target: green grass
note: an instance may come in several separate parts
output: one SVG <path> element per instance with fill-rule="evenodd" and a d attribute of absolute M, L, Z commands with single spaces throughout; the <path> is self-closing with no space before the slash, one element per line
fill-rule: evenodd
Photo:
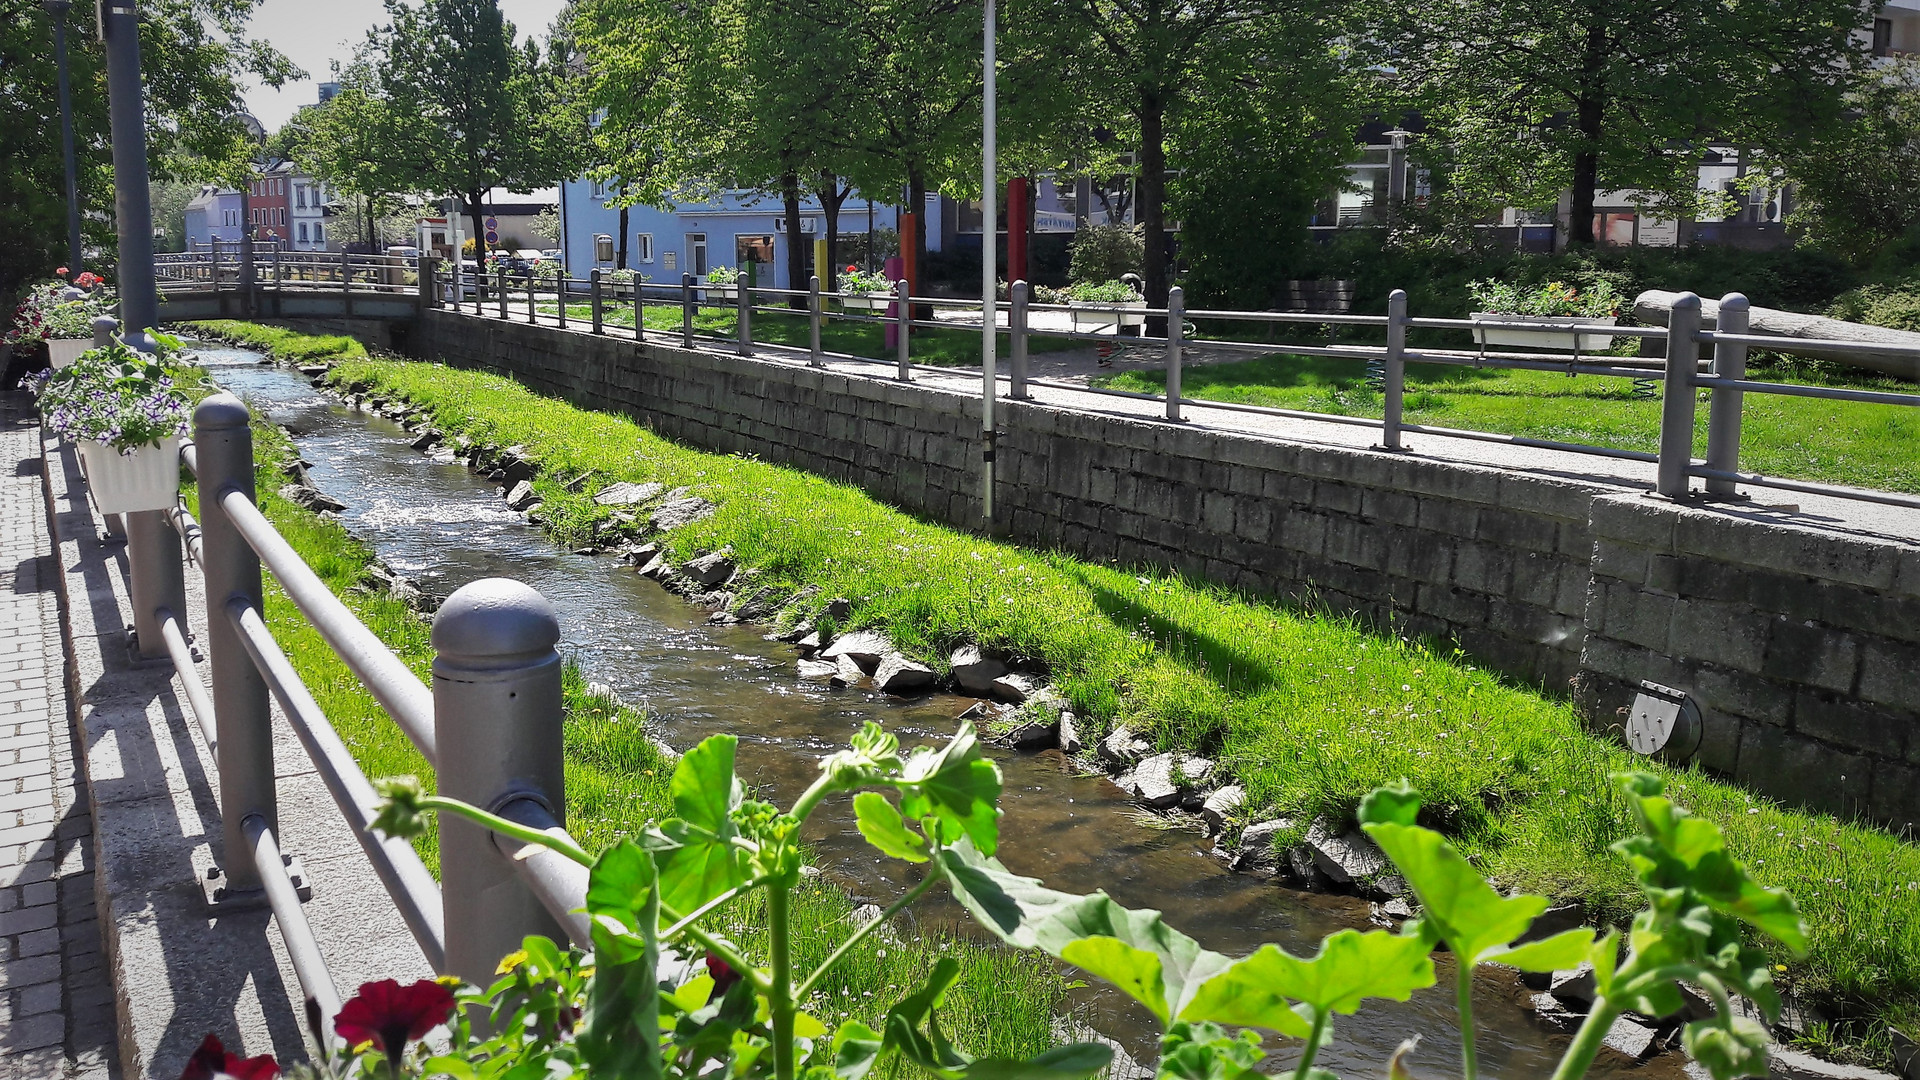
<path fill-rule="evenodd" d="M 1415 364 L 1408 366 L 1404 416 L 1407 422 L 1649 452 L 1657 452 L 1661 400 L 1633 398 L 1631 381 L 1617 378 Z M 1821 400 L 1753 393 L 1745 394 L 1741 469 L 1784 478 L 1827 481 L 1885 490 L 1920 492 L 1920 468 L 1914 467 L 1920 439 L 1920 408 Z M 1380 394 L 1368 386 L 1359 361 L 1275 354 L 1244 361 L 1187 366 L 1182 373 L 1182 393 L 1186 397 L 1305 411 L 1379 418 L 1383 414 Z M 1765 380 L 1806 382 L 1913 393 L 1912 383 L 1861 376 L 1822 377 L 1756 368 L 1751 374 Z M 1165 393 L 1164 371 L 1119 372 L 1097 381 L 1096 386 L 1143 393 Z M 1707 414 L 1704 391 L 1696 413 L 1695 456 L 1705 455 Z"/>
<path fill-rule="evenodd" d="M 878 1028 L 888 1008 L 919 982 L 939 956 L 954 955 L 963 967 L 942 1018 L 959 1043 L 977 1055 L 1034 1055 L 1054 1045 L 1051 1019 L 1066 1010 L 1067 979 L 1055 965 L 1032 956 L 925 927 L 894 942 L 876 934 L 827 980 L 812 1010 L 825 1021 L 854 1017 Z M 564 738 L 569 832 L 591 852 L 672 813 L 669 780 L 673 766 L 648 735 L 645 713 L 589 691 L 582 673 L 570 662 L 566 669 Z M 297 455 L 284 433 L 273 425 L 255 422 L 258 498 L 262 511 L 330 589 L 419 676 L 429 680 L 433 654 L 427 620 L 402 602 L 365 586 L 374 552 L 337 523 L 280 498 L 274 492 L 291 479 L 285 469 Z M 433 769 L 268 574 L 265 595 L 265 620 L 321 708 L 368 776 L 416 775 L 432 789 Z M 818 963 L 849 930 L 855 904 L 842 889 L 813 879 L 796 892 L 792 910 L 797 962 Z M 430 869 L 438 876 L 437 827 L 414 842 Z M 182 373 L 197 393 L 212 392 L 202 373 Z M 765 942 L 750 934 L 743 943 L 764 961 Z M 196 492 L 186 484 L 189 507 L 198 513 Z M 245 335 L 274 328 L 248 327 Z"/>
<path fill-rule="evenodd" d="M 910 357 L 914 363 L 936 366 L 979 367 L 982 335 L 979 328 L 915 328 L 910 341 Z M 822 324 L 822 347 L 825 351 L 891 362 L 898 358 L 886 345 L 885 327 L 879 324 L 825 319 Z M 750 321 L 755 342 L 805 349 L 810 347 L 809 321 L 805 315 L 755 311 Z M 737 336 L 737 314 L 731 309 L 705 307 L 695 315 L 696 333 L 731 340 Z M 645 313 L 647 331 L 665 334 L 680 332 L 683 315 L 678 307 L 648 306 Z M 608 304 L 603 310 L 603 325 L 631 328 L 634 320 L 631 304 Z M 1077 347 L 1075 342 L 1034 336 L 1028 343 L 1032 352 L 1060 351 Z M 569 327 L 587 328 L 592 320 L 590 304 L 568 304 Z M 509 318 L 525 318 L 524 296 L 517 307 L 509 304 Z M 1007 334 L 1001 334 L 998 356 L 1007 356 L 1011 346 Z M 542 303 L 539 309 L 544 317 L 558 314 L 556 304 Z"/>
<path fill-rule="evenodd" d="M 1377 633 L 1343 619 L 1289 609 L 1171 574 L 1091 564 L 1063 555 L 984 540 L 895 511 L 851 487 L 748 458 L 701 452 L 667 441 L 625 418 L 573 408 L 498 377 L 405 361 L 353 358 L 334 367 L 337 382 L 365 382 L 429 408 L 440 429 L 500 445 L 525 444 L 547 470 L 534 484 L 560 543 L 582 539 L 607 509 L 593 505 L 591 488 L 625 479 L 688 486 L 720 505 L 714 516 L 662 537 L 675 560 L 730 544 L 741 562 L 780 590 L 816 584 L 822 597 L 853 598 L 849 627 L 884 626 L 903 649 L 938 666 L 957 643 L 978 642 L 1049 670 L 1055 685 L 1098 734 L 1123 721 L 1167 746 L 1214 753 L 1245 786 L 1259 814 L 1346 820 L 1370 788 L 1406 776 L 1425 793 L 1432 818 L 1504 885 L 1587 902 L 1598 915 L 1617 919 L 1638 902 L 1626 872 L 1607 847 L 1630 829 L 1624 807 L 1607 782 L 1610 772 L 1636 767 L 1663 770 L 1678 798 L 1726 829 L 1731 847 L 1768 884 L 1786 886 L 1801 900 L 1814 930 L 1812 956 L 1789 964 L 1780 981 L 1813 1003 L 1856 1020 L 1847 1037 L 1869 1057 L 1884 1055 L 1886 1023 L 1916 1030 L 1920 1012 L 1920 850 L 1885 831 L 1784 808 L 1694 770 L 1658 769 L 1584 728 L 1568 703 L 1494 678 L 1455 650 Z M 571 494 L 554 478 L 594 471 L 590 490 Z"/>

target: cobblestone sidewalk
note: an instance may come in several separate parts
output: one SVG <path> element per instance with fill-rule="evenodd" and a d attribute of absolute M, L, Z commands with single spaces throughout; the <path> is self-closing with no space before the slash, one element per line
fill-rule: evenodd
<path fill-rule="evenodd" d="M 17 391 L 0 391 L 0 1080 L 119 1076 L 113 999 L 104 963 L 94 892 L 91 816 L 82 779 L 77 773 L 74 729 L 70 721 L 56 581 L 42 482 L 38 426 L 30 402 Z"/>

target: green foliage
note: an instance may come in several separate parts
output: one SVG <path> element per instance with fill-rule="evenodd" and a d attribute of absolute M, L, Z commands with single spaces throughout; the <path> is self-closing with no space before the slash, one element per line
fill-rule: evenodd
<path fill-rule="evenodd" d="M 47 427 L 67 439 L 102 442 L 124 452 L 187 434 L 189 398 L 175 386 L 171 369 L 163 358 L 138 352 L 116 340 L 107 347 L 88 350 L 66 368 L 44 372 L 30 381 Z"/>
<path fill-rule="evenodd" d="M 1900 281 L 1872 283 L 1849 291 L 1838 297 L 1827 314 L 1839 319 L 1912 332 L 1920 332 L 1920 276 Z"/>
<path fill-rule="evenodd" d="M 1812 143 L 1789 160 L 1784 169 L 1794 186 L 1796 205 L 1788 220 L 1807 231 L 1812 240 L 1865 259 L 1881 254 L 1920 227 L 1920 64 L 1911 59 L 1886 59 L 1878 70 L 1858 82 L 1849 93 L 1849 111 L 1838 121 L 1812 130 Z"/>
<path fill-rule="evenodd" d="M 1548 281 L 1528 289 L 1507 281 L 1475 281 L 1468 283 L 1474 310 L 1487 313 L 1529 316 L 1602 318 L 1618 316 L 1624 300 L 1608 280 L 1602 279 L 1589 288 L 1581 289 L 1560 281 Z"/>
<path fill-rule="evenodd" d="M 1116 280 L 1089 280 L 1058 291 L 1058 296 L 1068 301 L 1088 303 L 1116 304 L 1138 302 L 1144 297 L 1129 284 Z"/>
<path fill-rule="evenodd" d="M 92 319 L 102 315 L 113 315 L 116 310 L 113 293 L 101 285 L 81 298 L 69 300 L 62 297 L 69 287 L 65 281 L 56 280 L 38 284 L 30 289 L 15 311 L 11 323 L 0 337 L 2 342 L 18 345 L 59 338 L 93 338 Z"/>
<path fill-rule="evenodd" d="M 1140 274 L 1144 263 L 1144 244 L 1141 232 L 1137 227 L 1115 224 L 1102 224 L 1082 228 L 1075 233 L 1070 250 L 1069 280 L 1077 284 L 1092 284 L 1115 281 L 1124 274 Z"/>

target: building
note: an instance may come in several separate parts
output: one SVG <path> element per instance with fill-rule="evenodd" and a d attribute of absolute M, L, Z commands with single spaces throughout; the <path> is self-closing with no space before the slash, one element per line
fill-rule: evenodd
<path fill-rule="evenodd" d="M 215 244 L 238 244 L 243 232 L 241 199 L 239 190 L 207 185 L 188 204 L 185 211 L 185 246 L 188 251 L 207 250 Z"/>
<path fill-rule="evenodd" d="M 338 251 L 344 238 L 335 234 L 333 218 L 335 213 L 330 194 L 324 185 L 313 178 L 296 172 L 288 175 L 287 181 L 291 191 L 289 203 L 290 248 L 296 251 Z"/>
<path fill-rule="evenodd" d="M 741 267 L 756 263 L 756 281 L 770 288 L 790 288 L 786 261 L 789 242 L 782 198 L 759 191 L 731 190 L 706 201 L 677 203 L 665 209 L 637 204 L 628 210 L 628 267 L 656 282 L 678 281 L 684 272 L 701 279 L 716 266 Z M 618 193 L 605 182 L 582 178 L 563 183 L 559 190 L 564 260 L 570 274 L 583 277 L 593 269 L 618 269 L 620 210 L 607 204 Z M 898 230 L 896 207 L 854 193 L 841 206 L 837 222 L 838 237 L 865 237 L 870 230 Z M 955 202 L 930 192 L 926 227 L 929 252 L 940 252 L 955 236 Z M 809 194 L 801 202 L 801 250 L 810 275 L 813 269 L 813 240 L 825 237 L 825 217 L 818 198 Z M 821 274 L 823 288 L 832 289 L 832 274 Z"/>
<path fill-rule="evenodd" d="M 247 222 L 252 228 L 255 242 L 272 242 L 282 246 L 289 246 L 291 238 L 290 217 L 290 194 L 295 168 L 290 162 L 275 161 L 258 168 L 249 184 L 247 207 Z"/>

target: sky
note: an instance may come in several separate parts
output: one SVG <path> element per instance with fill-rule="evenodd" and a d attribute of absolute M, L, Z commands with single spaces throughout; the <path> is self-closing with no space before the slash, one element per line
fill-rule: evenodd
<path fill-rule="evenodd" d="M 372 28 L 386 21 L 383 0 L 263 0 L 250 22 L 252 37 L 269 42 L 309 75 L 276 90 L 254 83 L 245 94 L 248 108 L 270 132 L 285 122 L 299 106 L 317 101 L 317 84 L 330 78 L 330 61 L 347 62 Z M 515 27 L 522 41 L 529 36 L 543 36 L 564 5 L 565 0 L 499 0 L 504 15 Z"/>

